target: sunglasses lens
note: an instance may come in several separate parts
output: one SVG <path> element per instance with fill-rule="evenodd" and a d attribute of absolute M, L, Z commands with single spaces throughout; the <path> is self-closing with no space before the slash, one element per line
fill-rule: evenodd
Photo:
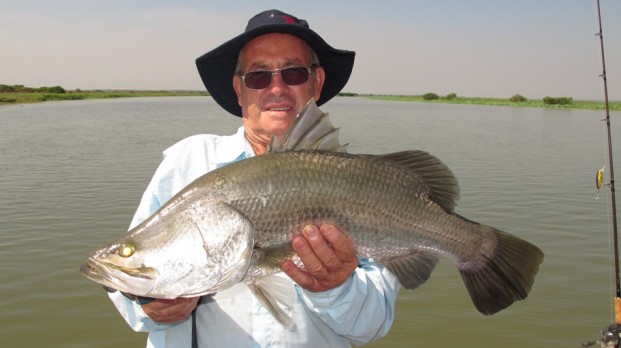
<path fill-rule="evenodd" d="M 261 89 L 266 88 L 271 84 L 273 71 L 253 71 L 255 72 L 250 72 L 244 75 L 244 82 L 247 87 L 253 89 Z M 309 71 L 306 67 L 290 67 L 292 68 L 281 69 L 279 73 L 284 82 L 288 85 L 297 85 L 302 84 L 308 81 Z"/>
<path fill-rule="evenodd" d="M 269 86 L 271 82 L 272 74 L 270 71 L 256 71 L 248 73 L 244 76 L 244 81 L 247 87 L 253 89 L 261 89 L 265 88 Z"/>
<path fill-rule="evenodd" d="M 308 79 L 309 73 L 308 69 L 304 67 L 291 67 L 293 68 L 282 69 L 280 73 L 283 80 L 286 84 L 291 85 L 297 85 L 305 83 Z"/>

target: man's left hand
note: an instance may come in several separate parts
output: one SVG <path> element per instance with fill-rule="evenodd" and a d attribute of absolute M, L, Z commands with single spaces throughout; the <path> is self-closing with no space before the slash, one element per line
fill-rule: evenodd
<path fill-rule="evenodd" d="M 358 260 L 353 240 L 344 232 L 331 224 L 322 224 L 318 227 L 314 225 L 306 225 L 300 234 L 295 236 L 292 240 L 292 246 L 304 265 L 304 268 L 298 268 L 292 260 L 285 260 L 280 267 L 289 277 L 303 288 L 315 292 L 328 290 L 339 286 L 349 278 L 358 265 Z"/>

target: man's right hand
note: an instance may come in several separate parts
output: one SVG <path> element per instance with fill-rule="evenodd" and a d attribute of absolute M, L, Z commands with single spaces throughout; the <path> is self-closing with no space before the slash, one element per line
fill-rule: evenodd
<path fill-rule="evenodd" d="M 200 297 L 196 297 L 192 298 L 162 299 L 157 299 L 147 304 L 141 305 L 144 312 L 154 321 L 160 323 L 173 323 L 187 318 L 196 307 Z"/>

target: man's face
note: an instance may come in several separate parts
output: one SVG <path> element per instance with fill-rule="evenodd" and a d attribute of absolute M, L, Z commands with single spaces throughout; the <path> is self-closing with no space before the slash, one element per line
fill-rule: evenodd
<path fill-rule="evenodd" d="M 262 89 L 256 89 L 248 88 L 238 75 L 233 77 L 233 84 L 238 97 L 238 102 L 242 110 L 243 122 L 247 135 L 257 138 L 266 143 L 270 141 L 272 135 L 281 136 L 285 133 L 303 106 L 313 97 L 318 100 L 325 77 L 323 68 L 319 67 L 312 71 L 307 82 L 297 85 L 287 85 L 279 74 L 273 75 L 270 85 Z M 310 67 L 312 63 L 307 44 L 299 38 L 293 35 L 277 33 L 271 33 L 256 37 L 245 45 L 240 52 L 242 74 L 259 70 L 270 70 L 301 66 Z"/>

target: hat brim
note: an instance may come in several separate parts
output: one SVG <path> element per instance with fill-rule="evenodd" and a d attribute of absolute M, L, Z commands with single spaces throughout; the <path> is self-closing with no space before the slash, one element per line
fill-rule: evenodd
<path fill-rule="evenodd" d="M 237 116 L 242 117 L 242 111 L 233 87 L 233 82 L 239 51 L 247 42 L 260 35 L 271 33 L 285 33 L 297 36 L 306 41 L 316 53 L 325 72 L 325 81 L 317 104 L 321 105 L 333 98 L 344 88 L 352 72 L 356 52 L 336 49 L 327 44 L 320 36 L 310 29 L 296 25 L 282 24 L 273 24 L 265 25 L 244 33 L 232 39 L 218 47 L 197 58 L 196 63 L 200 76 L 206 88 L 214 100 L 227 111 Z"/>

